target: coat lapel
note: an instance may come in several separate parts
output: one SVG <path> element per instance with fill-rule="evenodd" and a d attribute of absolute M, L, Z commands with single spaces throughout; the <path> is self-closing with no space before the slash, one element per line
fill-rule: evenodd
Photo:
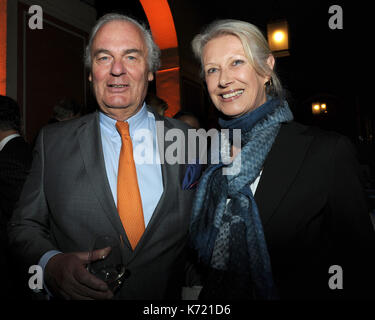
<path fill-rule="evenodd" d="M 82 156 L 87 174 L 95 194 L 99 201 L 103 210 L 107 215 L 113 226 L 119 235 L 125 236 L 121 221 L 118 214 L 113 198 L 106 173 L 100 132 L 99 115 L 97 111 L 91 117 L 87 117 L 87 120 L 78 128 L 78 138 Z"/>
<path fill-rule="evenodd" d="M 313 138 L 312 136 L 303 135 L 304 126 L 299 126 L 292 122 L 288 124 L 283 124 L 280 129 L 279 133 L 269 153 L 265 162 L 261 178 L 255 194 L 255 199 L 259 210 L 263 225 L 265 228 L 270 221 L 282 199 L 288 191 L 303 162 L 304 157 Z"/>

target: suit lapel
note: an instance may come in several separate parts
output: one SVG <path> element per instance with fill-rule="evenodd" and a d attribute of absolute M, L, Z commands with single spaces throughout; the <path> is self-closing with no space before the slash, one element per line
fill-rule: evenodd
<path fill-rule="evenodd" d="M 165 132 L 163 132 L 161 128 L 157 126 L 157 135 L 158 139 L 157 140 L 160 158 L 162 163 L 161 162 L 161 167 L 163 183 L 163 192 L 156 207 L 151 219 L 149 223 L 147 232 L 151 232 L 150 231 L 156 223 L 161 212 L 161 207 L 165 199 L 169 198 L 167 194 L 168 188 L 168 181 L 171 181 L 170 176 L 171 171 L 170 169 L 171 167 L 166 164 L 164 158 L 166 149 L 171 142 L 165 141 Z M 163 128 L 167 130 L 170 128 L 166 126 L 166 122 L 163 122 L 164 126 Z"/>
<path fill-rule="evenodd" d="M 154 233 L 158 225 L 161 218 L 167 213 L 163 208 L 165 201 L 170 201 L 171 197 L 169 192 L 176 187 L 174 181 L 176 181 L 176 176 L 178 173 L 178 165 L 170 165 L 164 160 L 165 151 L 172 142 L 173 141 L 166 141 L 165 136 L 169 129 L 172 129 L 168 122 L 163 120 L 160 116 L 151 110 L 150 110 L 154 115 L 156 121 L 159 121 L 156 126 L 157 134 L 157 140 L 159 153 L 161 162 L 161 166 L 163 185 L 163 192 L 148 224 L 143 235 L 135 249 L 134 253 L 131 258 L 131 260 L 134 259 L 137 254 L 148 240 L 150 236 Z"/>
<path fill-rule="evenodd" d="M 293 123 L 289 124 L 283 124 L 269 153 L 265 162 L 261 178 L 255 194 L 255 198 L 260 214 L 264 228 L 266 227 L 272 217 L 275 213 L 280 202 L 287 192 L 299 170 L 313 137 L 301 134 L 305 127 L 298 127 Z"/>
<path fill-rule="evenodd" d="M 125 235 L 122 226 L 113 198 L 106 173 L 101 137 L 100 133 L 99 114 L 96 112 L 81 125 L 78 130 L 78 138 L 82 156 L 87 173 L 95 194 L 99 201 L 103 210 L 107 215 L 113 226 L 119 235 Z"/>

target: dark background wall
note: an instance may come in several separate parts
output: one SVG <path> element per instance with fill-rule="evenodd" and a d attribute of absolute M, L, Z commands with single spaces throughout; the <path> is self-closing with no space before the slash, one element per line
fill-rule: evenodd
<path fill-rule="evenodd" d="M 25 135 L 31 143 L 34 139 L 43 125 L 47 124 L 52 115 L 53 106 L 62 98 L 68 98 L 73 99 L 83 106 L 87 105 L 88 95 L 88 85 L 87 76 L 83 63 L 83 54 L 88 34 L 62 21 L 44 13 L 43 18 L 43 30 L 33 30 L 28 27 L 29 15 L 27 14 L 29 6 L 20 3 L 18 7 L 18 93 L 17 100 L 23 111 Z"/>

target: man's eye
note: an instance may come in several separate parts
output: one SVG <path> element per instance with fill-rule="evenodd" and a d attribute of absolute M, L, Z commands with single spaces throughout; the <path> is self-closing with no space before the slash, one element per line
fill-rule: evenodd
<path fill-rule="evenodd" d="M 96 59 L 100 62 L 108 62 L 109 61 L 109 57 L 107 56 L 101 56 L 103 57 L 99 57 Z"/>
<path fill-rule="evenodd" d="M 127 56 L 127 59 L 130 60 L 136 60 L 136 57 L 132 56 Z"/>

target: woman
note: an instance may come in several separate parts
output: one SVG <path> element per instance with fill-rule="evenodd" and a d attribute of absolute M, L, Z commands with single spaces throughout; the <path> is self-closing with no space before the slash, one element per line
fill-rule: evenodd
<path fill-rule="evenodd" d="M 241 129 L 241 147 L 232 147 L 233 165 L 240 168 L 239 173 L 224 176 L 222 169 L 226 167 L 222 162 L 210 165 L 201 178 L 194 203 L 191 225 L 191 241 L 203 268 L 203 288 L 199 298 L 262 299 L 366 297 L 373 284 L 373 261 L 375 238 L 358 174 L 352 148 L 347 139 L 339 135 L 296 123 L 282 92 L 281 84 L 274 70 L 275 60 L 262 33 L 251 23 L 233 20 L 222 20 L 213 23 L 193 39 L 193 51 L 201 62 L 204 77 L 210 97 L 222 116 L 218 121 L 222 128 Z"/>

